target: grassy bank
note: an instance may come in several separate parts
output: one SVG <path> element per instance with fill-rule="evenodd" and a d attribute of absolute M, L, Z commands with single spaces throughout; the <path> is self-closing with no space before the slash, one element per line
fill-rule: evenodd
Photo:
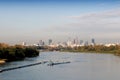
<path fill-rule="evenodd" d="M 100 54 L 105 53 L 113 54 L 119 56 L 120 56 L 120 46 L 119 45 L 113 46 L 109 46 L 109 47 L 102 45 L 97 45 L 93 46 L 91 45 L 89 46 L 85 46 L 70 48 L 72 47 L 63 48 L 62 51 L 67 52 L 84 52 L 89 53 L 87 52 L 92 53 L 102 53 Z"/>

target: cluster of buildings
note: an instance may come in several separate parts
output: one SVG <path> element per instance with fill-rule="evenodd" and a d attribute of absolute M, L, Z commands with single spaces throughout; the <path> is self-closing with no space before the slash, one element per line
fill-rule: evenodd
<path fill-rule="evenodd" d="M 95 45 L 95 40 L 93 38 L 89 44 L 88 41 L 79 40 L 77 39 L 72 39 L 74 40 L 69 40 L 66 42 L 60 42 L 55 44 L 51 42 L 48 46 L 53 47 L 60 47 L 58 46 L 67 47 L 77 47 L 82 46 Z"/>
<path fill-rule="evenodd" d="M 88 41 L 78 40 L 76 37 L 76 39 L 65 41 L 67 42 L 62 42 L 54 43 L 52 39 L 49 39 L 47 43 L 44 42 L 46 41 L 40 40 L 39 41 L 37 44 L 32 44 L 35 46 L 42 46 L 55 47 L 60 47 L 58 46 L 65 47 L 75 47 L 84 46 L 93 45 L 93 47 L 96 43 L 95 44 L 95 39 L 91 39 L 91 40 L 90 44 Z M 22 44 L 23 46 L 27 46 L 27 45 L 24 41 Z"/>
<path fill-rule="evenodd" d="M 42 40 L 39 40 L 39 42 L 35 44 L 31 45 L 34 46 L 42 46 L 45 47 L 43 46 L 54 47 L 52 48 L 57 47 L 69 47 L 73 48 L 74 47 L 85 46 L 92 45 L 92 46 L 96 45 L 95 39 L 94 38 L 90 39 L 92 40 L 88 42 L 88 41 L 79 40 L 78 38 L 74 39 L 71 40 L 70 38 L 68 41 L 64 42 L 60 42 L 56 43 L 51 39 L 50 39 L 46 42 Z M 120 45 L 119 43 L 109 43 L 107 44 L 96 44 L 99 45 L 103 45 L 109 47 L 109 46 L 113 46 Z M 29 45 L 25 42 L 23 42 L 22 45 L 25 46 L 31 46 Z"/>

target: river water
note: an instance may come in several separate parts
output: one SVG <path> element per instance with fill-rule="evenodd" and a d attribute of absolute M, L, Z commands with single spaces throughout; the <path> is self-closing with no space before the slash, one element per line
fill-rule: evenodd
<path fill-rule="evenodd" d="M 71 63 L 55 65 L 53 66 L 49 66 L 47 65 L 48 63 L 36 65 L 34 66 L 24 68 L 13 70 L 0 73 L 0 80 L 120 80 L 120 57 L 112 55 L 113 54 L 103 54 L 85 53 L 79 53 L 61 52 L 42 52 L 41 51 L 40 56 L 33 58 L 27 58 L 23 61 L 20 61 L 12 62 L 2 65 L 0 65 L 0 69 L 11 68 L 11 67 L 15 67 L 23 65 L 25 65 L 42 61 L 50 61 L 50 60 L 54 62 L 70 61 Z"/>

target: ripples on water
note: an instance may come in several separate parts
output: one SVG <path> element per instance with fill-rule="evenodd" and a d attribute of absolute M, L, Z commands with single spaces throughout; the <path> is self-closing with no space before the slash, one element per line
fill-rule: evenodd
<path fill-rule="evenodd" d="M 42 52 L 41 51 L 40 56 L 33 58 L 27 58 L 23 61 L 21 61 L 11 62 L 4 65 L 0 65 L 0 69 L 8 68 L 13 67 L 29 64 L 41 61 L 47 61 L 52 60 L 53 62 L 62 61 L 68 61 L 72 62 L 68 64 L 63 64 L 52 66 L 47 66 L 47 64 L 42 64 L 30 67 L 19 69 L 14 70 L 1 73 L 0 74 L 0 80 L 120 80 L 120 75 L 119 77 L 120 71 L 120 57 L 115 56 L 110 54 L 102 54 L 78 53 L 60 52 Z"/>

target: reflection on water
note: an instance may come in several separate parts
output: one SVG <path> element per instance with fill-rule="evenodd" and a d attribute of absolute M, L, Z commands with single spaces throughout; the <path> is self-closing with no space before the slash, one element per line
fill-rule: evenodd
<path fill-rule="evenodd" d="M 119 80 L 120 78 L 119 73 L 120 75 L 120 57 L 115 56 L 110 54 L 102 54 L 78 53 L 60 52 L 41 52 L 39 57 L 35 58 L 27 58 L 23 61 L 21 61 L 11 62 L 4 65 L 0 65 L 0 69 L 8 68 L 13 67 L 29 64 L 41 61 L 47 61 L 52 60 L 53 62 L 60 61 L 68 61 L 72 62 L 68 64 L 63 64 L 52 66 L 47 66 L 47 64 L 42 64 L 30 67 L 19 69 L 14 70 L 1 73 L 0 74 L 0 80 Z"/>

